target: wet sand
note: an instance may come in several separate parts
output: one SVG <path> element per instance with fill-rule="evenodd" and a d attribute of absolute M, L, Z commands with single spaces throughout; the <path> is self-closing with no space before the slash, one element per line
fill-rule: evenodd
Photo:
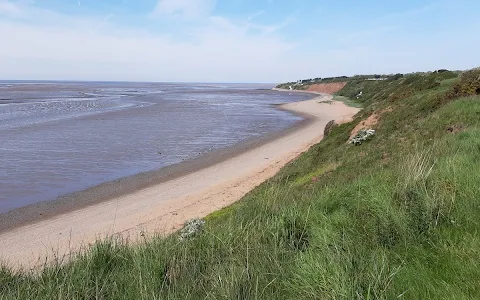
<path fill-rule="evenodd" d="M 310 124 L 313 120 L 307 115 L 298 114 L 303 116 L 304 120 L 298 122 L 292 127 L 280 132 L 268 134 L 259 138 L 254 138 L 237 144 L 233 146 L 212 151 L 194 159 L 185 161 L 177 164 L 161 168 L 160 170 L 145 172 L 98 185 L 81 191 L 62 196 L 55 200 L 42 202 L 16 209 L 0 215 L 0 234 L 12 229 L 46 220 L 50 218 L 118 197 L 129 194 L 133 191 L 142 189 L 184 176 L 188 174 L 227 160 L 296 131 Z M 282 109 L 280 104 L 278 107 Z"/>
<path fill-rule="evenodd" d="M 134 239 L 142 234 L 167 234 L 180 228 L 186 220 L 196 217 L 203 217 L 212 212 L 234 203 L 255 187 L 276 174 L 284 165 L 321 140 L 324 126 L 332 119 L 338 123 L 349 121 L 359 109 L 348 107 L 339 102 L 318 103 L 332 98 L 324 95 L 310 100 L 282 105 L 279 107 L 303 116 L 307 119 L 290 130 L 258 140 L 238 145 L 232 148 L 215 152 L 199 159 L 156 172 L 145 173 L 99 186 L 80 193 L 71 195 L 56 202 L 37 205 L 19 210 L 2 219 L 3 233 L 0 234 L 0 259 L 12 266 L 34 267 L 56 257 L 62 257 L 105 236 L 120 234 Z M 26 221 L 33 218 L 36 222 L 28 223 Z"/>

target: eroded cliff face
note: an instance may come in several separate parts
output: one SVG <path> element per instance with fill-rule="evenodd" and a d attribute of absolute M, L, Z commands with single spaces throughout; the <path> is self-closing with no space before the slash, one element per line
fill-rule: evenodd
<path fill-rule="evenodd" d="M 307 90 L 307 91 L 324 93 L 329 94 L 333 94 L 339 91 L 345 87 L 346 83 L 347 82 L 336 82 L 334 83 L 330 83 L 314 84 L 309 86 Z"/>

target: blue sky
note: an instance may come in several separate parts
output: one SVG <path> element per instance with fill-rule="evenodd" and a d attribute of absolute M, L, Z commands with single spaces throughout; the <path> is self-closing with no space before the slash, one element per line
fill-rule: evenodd
<path fill-rule="evenodd" d="M 480 1 L 473 0 L 335 1 L 307 0 L 92 0 L 0 0 L 0 33 L 3 42 L 0 48 L 0 79 L 116 80 L 145 81 L 245 82 L 282 82 L 303 78 L 374 73 L 390 73 L 434 70 L 439 68 L 464 69 L 480 66 L 480 35 L 477 31 L 480 27 Z"/>

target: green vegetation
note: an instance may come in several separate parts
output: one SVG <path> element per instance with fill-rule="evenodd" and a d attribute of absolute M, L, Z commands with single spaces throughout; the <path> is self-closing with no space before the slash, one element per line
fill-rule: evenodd
<path fill-rule="evenodd" d="M 381 81 L 350 80 L 340 95 L 351 97 L 363 92 L 360 100 L 366 106 L 353 122 L 335 127 L 327 138 L 281 170 L 279 174 L 250 193 L 236 204 L 208 217 L 204 230 L 193 238 L 180 241 L 176 235 L 146 241 L 138 245 L 129 245 L 113 240 L 98 243 L 89 251 L 63 266 L 47 266 L 39 275 L 12 271 L 6 268 L 0 270 L 0 298 L 7 299 L 480 299 L 480 171 L 480 74 L 480 70 L 472 70 L 457 77 L 458 73 L 442 72 L 408 75 Z M 352 128 L 374 112 L 380 113 L 375 137 L 359 146 L 347 145 Z"/>
<path fill-rule="evenodd" d="M 382 103 L 382 101 L 387 100 L 392 101 L 404 99 L 414 95 L 416 93 L 435 88 L 440 86 L 443 81 L 456 78 L 459 74 L 451 71 L 440 72 L 427 73 L 419 73 L 403 75 L 392 75 L 388 80 L 378 81 L 366 80 L 362 78 L 353 78 L 347 82 L 346 87 L 337 93 L 340 96 L 344 96 L 348 98 L 353 99 L 366 105 L 374 103 Z"/>
<path fill-rule="evenodd" d="M 355 99 L 356 100 L 353 100 L 349 98 L 343 96 L 335 95 L 334 94 L 333 100 L 335 101 L 339 101 L 344 103 L 349 106 L 359 108 L 363 108 L 364 106 L 362 103 Z"/>
<path fill-rule="evenodd" d="M 288 89 L 291 86 L 295 88 L 295 89 L 304 90 L 309 86 L 307 85 L 325 83 L 344 82 L 350 79 L 346 76 L 338 76 L 340 77 L 319 78 L 309 79 L 305 79 L 294 82 L 283 83 L 276 86 L 278 88 Z M 371 75 L 371 76 L 376 78 L 380 78 L 380 76 L 381 75 Z M 363 78 L 367 78 L 370 76 L 365 75 L 359 76 Z M 375 77 L 375 76 L 379 76 L 379 77 Z"/>
<path fill-rule="evenodd" d="M 313 84 L 342 82 L 346 82 L 347 86 L 336 94 L 354 100 L 361 100 L 351 103 L 358 108 L 358 102 L 366 102 L 359 98 L 369 100 L 368 104 L 390 96 L 387 92 L 397 92 L 393 97 L 401 99 L 410 96 L 416 91 L 420 91 L 436 87 L 442 82 L 454 79 L 458 77 L 459 73 L 443 69 L 428 73 L 399 74 L 383 75 L 357 75 L 350 77 L 345 76 L 326 78 L 305 79 L 297 82 L 292 82 L 280 84 L 276 88 L 288 89 L 291 87 L 296 90 L 306 90 Z M 371 92 L 375 93 L 379 92 L 380 94 L 372 96 Z M 359 95 L 361 91 L 365 95 Z M 367 97 L 365 93 L 371 93 Z M 399 85 L 399 80 L 402 84 Z M 404 92 L 399 94 L 399 91 Z"/>

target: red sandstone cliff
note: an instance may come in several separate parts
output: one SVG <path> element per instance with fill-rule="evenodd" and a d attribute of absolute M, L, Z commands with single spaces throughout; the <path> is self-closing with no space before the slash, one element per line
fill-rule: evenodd
<path fill-rule="evenodd" d="M 324 93 L 329 94 L 333 94 L 339 91 L 345 87 L 346 83 L 347 82 L 334 82 L 336 83 L 331 83 L 313 84 L 309 86 L 308 87 L 307 91 Z"/>

